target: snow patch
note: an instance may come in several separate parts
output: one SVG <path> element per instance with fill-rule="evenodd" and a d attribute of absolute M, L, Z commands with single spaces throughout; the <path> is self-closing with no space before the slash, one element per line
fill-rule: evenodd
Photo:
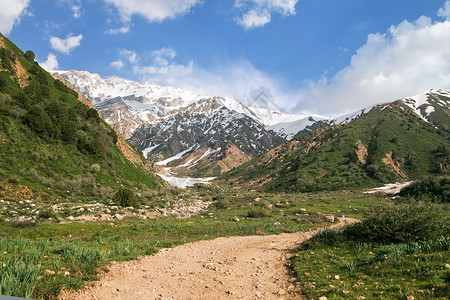
<path fill-rule="evenodd" d="M 162 161 L 158 162 L 156 162 L 157 165 L 161 166 L 165 166 L 170 162 L 179 159 L 185 155 L 183 154 L 185 154 L 191 151 L 195 146 L 195 145 L 186 150 L 181 152 L 174 156 Z"/>
<path fill-rule="evenodd" d="M 156 174 L 158 175 L 164 180 L 170 184 L 171 185 L 180 188 L 186 188 L 192 186 L 196 184 L 208 184 L 217 177 L 200 178 L 182 177 L 177 177 L 169 176 L 161 174 Z"/>

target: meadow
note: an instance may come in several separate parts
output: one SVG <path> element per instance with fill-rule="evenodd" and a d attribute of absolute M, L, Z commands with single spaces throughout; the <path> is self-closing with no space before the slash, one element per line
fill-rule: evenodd
<path fill-rule="evenodd" d="M 296 232 L 326 226 L 325 217 L 320 212 L 338 215 L 345 211 L 347 216 L 362 217 L 369 207 L 385 202 L 384 197 L 379 195 L 367 195 L 357 192 L 344 191 L 331 193 L 281 194 L 277 195 L 254 192 L 245 193 L 210 187 L 200 187 L 189 191 L 202 197 L 210 199 L 214 202 L 207 210 L 198 215 L 188 218 L 177 218 L 171 217 L 143 220 L 128 218 L 111 222 L 77 222 L 61 224 L 57 222 L 58 214 L 51 220 L 41 219 L 36 222 L 1 222 L 0 241 L 0 294 L 31 298 L 48 299 L 55 298 L 62 289 L 80 289 L 86 282 L 98 280 L 101 272 L 107 272 L 109 262 L 131 260 L 156 253 L 159 249 L 196 241 L 224 236 L 278 234 L 284 232 Z"/>

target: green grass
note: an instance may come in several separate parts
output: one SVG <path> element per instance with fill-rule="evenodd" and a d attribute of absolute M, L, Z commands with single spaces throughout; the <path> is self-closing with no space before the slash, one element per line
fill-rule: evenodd
<path fill-rule="evenodd" d="M 190 191 L 192 197 L 213 198 L 214 203 L 210 209 L 195 217 L 184 219 L 167 218 L 146 220 L 140 220 L 129 218 L 112 223 L 75 223 L 57 224 L 42 218 L 33 227 L 29 224 L 0 223 L 0 259 L 12 261 L 17 266 L 21 266 L 37 272 L 41 278 L 35 281 L 35 277 L 11 279 L 10 290 L 3 292 L 22 297 L 26 296 L 25 291 L 30 290 L 34 298 L 52 298 L 63 289 L 78 289 L 88 280 L 96 280 L 101 270 L 106 270 L 110 261 L 120 261 L 134 259 L 154 253 L 160 248 L 170 247 L 195 241 L 225 236 L 274 234 L 289 232 L 304 231 L 326 225 L 323 216 L 318 214 L 325 206 L 329 206 L 328 212 L 337 212 L 346 208 L 346 213 L 354 212 L 355 216 L 362 213 L 364 208 L 384 200 L 377 196 L 349 192 L 284 195 L 263 194 L 255 192 L 241 194 L 236 192 L 208 187 L 200 187 Z M 10 278 L 6 269 L 2 269 L 2 281 Z M 51 270 L 56 274 L 44 275 L 44 270 Z M 355 210 L 349 210 L 350 204 Z"/>
<path fill-rule="evenodd" d="M 448 207 L 444 205 L 435 207 L 431 206 L 412 212 L 424 204 L 414 202 L 410 204 L 398 204 L 393 209 L 396 213 L 388 209 L 384 212 L 378 209 L 379 218 L 369 217 L 362 222 L 338 231 L 327 230 L 302 245 L 299 252 L 294 260 L 294 267 L 297 274 L 297 279 L 301 284 L 304 294 L 313 299 L 325 296 L 329 299 L 355 299 L 362 296 L 368 299 L 404 299 L 408 296 L 413 296 L 417 299 L 448 299 L 450 282 L 450 247 Z M 415 232 L 417 228 L 426 228 L 428 223 L 434 229 L 415 235 L 405 235 L 405 231 Z M 428 214 L 433 216 L 434 220 L 427 219 Z M 383 219 L 387 219 L 383 223 L 379 222 Z"/>

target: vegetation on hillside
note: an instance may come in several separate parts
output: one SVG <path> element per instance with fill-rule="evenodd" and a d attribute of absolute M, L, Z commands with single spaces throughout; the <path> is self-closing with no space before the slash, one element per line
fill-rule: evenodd
<path fill-rule="evenodd" d="M 331 126 L 301 133 L 291 141 L 225 174 L 222 178 L 229 183 L 255 188 L 261 187 L 269 192 L 302 192 L 320 190 L 332 190 L 371 187 L 385 183 L 418 179 L 430 174 L 439 175 L 448 173 L 449 160 L 450 134 L 442 125 L 439 129 L 425 122 L 411 112 L 409 108 L 399 102 L 386 106 L 377 106 L 368 113 L 348 124 Z"/>
<path fill-rule="evenodd" d="M 117 145 L 118 137 L 114 130 L 101 119 L 95 109 L 90 108 L 78 101 L 76 92 L 70 89 L 60 81 L 54 79 L 35 62 L 32 50 L 24 53 L 4 37 L 0 36 L 0 149 L 0 161 L 0 194 L 3 198 L 13 200 L 26 194 L 28 199 L 65 199 L 72 201 L 81 199 L 112 198 L 118 187 L 125 186 L 136 191 L 155 190 L 160 183 L 149 167 L 145 167 L 144 158 L 140 156 L 141 164 L 133 163 L 126 158 Z M 137 150 L 131 150 L 138 156 Z"/>

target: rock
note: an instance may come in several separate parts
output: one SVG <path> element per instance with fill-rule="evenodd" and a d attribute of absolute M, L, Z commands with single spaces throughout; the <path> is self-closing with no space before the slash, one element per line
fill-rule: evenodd
<path fill-rule="evenodd" d="M 367 298 L 363 296 L 359 296 L 358 298 L 357 296 L 357 300 L 363 300 L 367 299 Z"/>
<path fill-rule="evenodd" d="M 333 223 L 335 220 L 335 216 L 331 215 L 329 215 L 325 216 L 325 217 L 327 221 L 328 222 L 329 222 Z"/>
<path fill-rule="evenodd" d="M 74 217 L 72 216 L 68 216 L 67 219 L 71 221 L 75 220 L 74 219 Z"/>
<path fill-rule="evenodd" d="M 407 298 L 405 299 L 410 300 L 414 300 L 415 299 L 414 296 L 407 296 Z"/>
<path fill-rule="evenodd" d="M 342 294 L 349 294 L 349 291 L 345 290 L 341 291 L 344 293 Z"/>
<path fill-rule="evenodd" d="M 339 275 L 335 275 L 334 278 L 335 280 L 339 280 L 340 278 L 340 276 Z"/>
<path fill-rule="evenodd" d="M 320 299 L 318 300 L 327 300 L 327 297 L 323 296 L 318 298 Z"/>
<path fill-rule="evenodd" d="M 272 204 L 267 204 L 266 207 L 270 209 L 274 207 L 273 206 Z"/>
<path fill-rule="evenodd" d="M 279 289 L 277 293 L 279 295 L 286 295 L 286 291 L 282 289 Z"/>
<path fill-rule="evenodd" d="M 450 264 L 446 264 L 445 266 L 448 270 L 450 268 Z"/>
<path fill-rule="evenodd" d="M 115 214 L 114 217 L 118 220 L 122 220 L 123 218 L 123 216 L 119 214 Z"/>
<path fill-rule="evenodd" d="M 66 271 L 64 274 L 65 277 L 70 276 L 70 272 Z"/>
<path fill-rule="evenodd" d="M 46 269 L 43 273 L 46 275 L 54 275 L 55 273 L 56 272 L 48 269 Z"/>

